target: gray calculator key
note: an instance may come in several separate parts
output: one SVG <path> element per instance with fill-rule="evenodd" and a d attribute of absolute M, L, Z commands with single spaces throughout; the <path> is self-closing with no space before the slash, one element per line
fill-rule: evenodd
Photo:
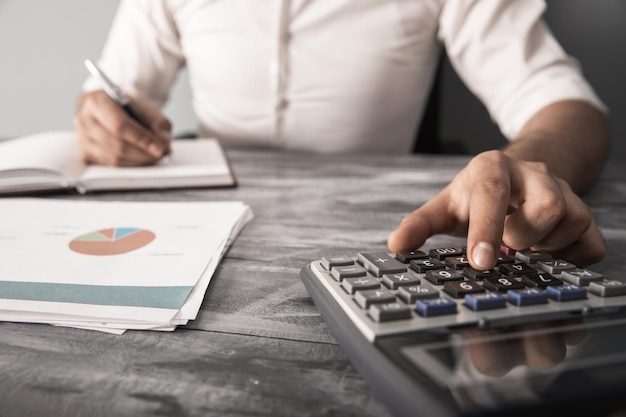
<path fill-rule="evenodd" d="M 355 264 L 354 265 L 342 266 L 336 266 L 331 269 L 331 276 L 337 281 L 341 281 L 345 278 L 359 277 L 366 276 L 366 272 L 364 268 L 359 265 Z"/>
<path fill-rule="evenodd" d="M 542 270 L 551 274 L 557 274 L 566 271 L 575 270 L 576 266 L 573 264 L 560 259 L 554 260 L 548 260 L 538 261 L 536 265 L 538 269 Z"/>
<path fill-rule="evenodd" d="M 341 285 L 347 293 L 351 294 L 355 294 L 356 291 L 375 289 L 380 288 L 380 284 L 378 280 L 370 276 L 371 277 L 347 278 L 342 281 Z"/>
<path fill-rule="evenodd" d="M 400 303 L 394 302 L 396 303 L 380 304 L 372 304 L 369 310 L 369 316 L 376 322 L 382 322 L 395 320 L 410 319 L 412 316 L 410 307 L 406 305 Z"/>
<path fill-rule="evenodd" d="M 397 289 L 402 286 L 406 286 L 417 285 L 421 283 L 420 279 L 410 272 L 404 272 L 396 274 L 387 274 L 383 275 L 382 280 L 383 284 L 387 287 L 391 289 Z"/>
<path fill-rule="evenodd" d="M 564 271 L 561 275 L 561 279 L 570 283 L 580 286 L 588 286 L 592 282 L 599 282 L 604 278 L 603 275 L 586 269 L 578 269 L 571 271 Z"/>
<path fill-rule="evenodd" d="M 322 257 L 321 261 L 322 265 L 325 269 L 330 271 L 333 267 L 342 266 L 353 265 L 354 263 L 353 259 L 345 255 L 335 256 Z"/>
<path fill-rule="evenodd" d="M 603 279 L 602 281 L 596 282 L 591 282 L 589 285 L 589 291 L 593 294 L 603 297 L 607 297 L 625 295 L 626 293 L 626 283 L 620 281 L 614 280 Z"/>
<path fill-rule="evenodd" d="M 421 299 L 426 299 L 437 298 L 440 296 L 439 291 L 427 285 L 423 284 L 422 285 L 418 285 L 402 287 L 398 290 L 397 295 L 399 298 L 408 304 L 414 304 L 416 300 Z"/>
<path fill-rule="evenodd" d="M 553 258 L 549 254 L 537 251 L 529 250 L 523 250 L 515 252 L 515 258 L 520 261 L 525 263 L 532 264 L 537 263 L 538 261 L 549 260 Z"/>
<path fill-rule="evenodd" d="M 393 274 L 407 271 L 407 266 L 383 252 L 377 252 L 375 253 L 358 253 L 358 259 L 362 262 L 365 269 L 377 277 L 380 277 L 385 274 Z"/>
<path fill-rule="evenodd" d="M 374 290 L 357 291 L 354 299 L 357 304 L 362 308 L 367 309 L 373 304 L 380 303 L 392 303 L 396 301 L 395 294 L 389 290 L 381 289 L 376 289 Z"/>

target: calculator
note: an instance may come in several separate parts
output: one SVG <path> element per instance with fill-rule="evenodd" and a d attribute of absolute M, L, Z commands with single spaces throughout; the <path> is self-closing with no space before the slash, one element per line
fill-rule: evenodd
<path fill-rule="evenodd" d="M 301 279 L 329 328 L 354 365 L 383 402 L 397 416 L 548 415 L 578 414 L 582 410 L 594 410 L 589 414 L 600 415 L 626 408 L 626 281 L 621 277 L 608 277 L 538 251 L 529 250 L 515 251 L 502 246 L 495 268 L 488 270 L 475 270 L 469 265 L 465 247 L 441 247 L 404 253 L 366 252 L 354 254 L 330 254 L 312 262 L 301 270 Z"/>

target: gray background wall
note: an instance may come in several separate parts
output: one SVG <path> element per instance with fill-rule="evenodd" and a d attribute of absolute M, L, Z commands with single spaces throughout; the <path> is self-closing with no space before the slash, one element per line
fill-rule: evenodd
<path fill-rule="evenodd" d="M 52 129 L 71 129 L 75 100 L 79 93 L 81 84 L 87 74 L 83 64 L 85 58 L 98 58 L 118 0 L 0 0 L 0 137 L 18 136 Z M 546 19 L 566 50 L 578 58 L 588 79 L 611 110 L 610 125 L 614 142 L 611 159 L 626 161 L 626 0 L 548 0 Z M 442 138 L 448 143 L 461 142 L 469 152 L 474 153 L 502 145 L 504 140 L 489 118 L 484 108 L 464 87 L 447 63 L 443 73 L 442 118 Z M 183 72 L 164 112 L 174 121 L 176 133 L 192 130 L 195 124 L 189 101 L 190 93 Z"/>

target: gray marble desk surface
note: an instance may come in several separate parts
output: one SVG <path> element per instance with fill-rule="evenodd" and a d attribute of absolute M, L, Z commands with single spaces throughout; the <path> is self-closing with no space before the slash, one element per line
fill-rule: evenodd
<path fill-rule="evenodd" d="M 300 268 L 326 254 L 354 254 L 358 251 L 385 250 L 387 237 L 405 215 L 438 192 L 468 160 L 462 157 L 404 156 L 314 156 L 303 154 L 244 151 L 228 152 L 239 183 L 238 188 L 130 193 L 109 193 L 80 197 L 59 195 L 54 198 L 151 201 L 160 200 L 200 201 L 243 200 L 251 206 L 256 216 L 237 239 L 218 268 L 207 293 L 198 319 L 172 333 L 131 331 L 122 336 L 36 324 L 0 323 L 0 416 L 328 416 L 389 416 L 387 410 L 350 364 L 320 316 L 298 277 Z M 608 258 L 594 268 L 608 276 L 623 277 L 626 270 L 623 253 L 626 249 L 626 168 L 610 165 L 596 187 L 586 197 L 607 240 Z M 431 247 L 464 242 L 438 235 L 426 244 Z"/>

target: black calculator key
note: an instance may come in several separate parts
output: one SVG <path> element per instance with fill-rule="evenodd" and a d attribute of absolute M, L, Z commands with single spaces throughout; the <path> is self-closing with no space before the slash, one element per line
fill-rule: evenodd
<path fill-rule="evenodd" d="M 331 276 L 337 281 L 341 281 L 345 278 L 349 278 L 366 276 L 366 272 L 364 268 L 359 265 L 355 264 L 354 265 L 342 266 L 336 266 L 331 269 Z"/>
<path fill-rule="evenodd" d="M 389 274 L 383 275 L 382 280 L 383 284 L 387 287 L 391 289 L 397 289 L 402 286 L 406 286 L 417 285 L 422 281 L 411 272 L 402 272 L 404 273 L 393 274 Z"/>
<path fill-rule="evenodd" d="M 545 288 L 549 286 L 557 285 L 561 285 L 564 283 L 550 274 L 544 272 L 540 272 L 536 274 L 531 274 L 522 276 L 521 281 L 526 285 L 530 287 L 534 287 Z"/>
<path fill-rule="evenodd" d="M 399 289 L 396 295 L 402 300 L 408 304 L 413 304 L 419 299 L 424 299 L 439 298 L 439 291 L 429 286 L 425 285 L 416 285 L 414 286 L 404 286 Z"/>
<path fill-rule="evenodd" d="M 429 259 L 413 260 L 410 263 L 410 268 L 414 270 L 419 273 L 424 273 L 430 270 L 444 269 L 444 263 L 430 258 Z"/>
<path fill-rule="evenodd" d="M 522 263 L 517 263 L 515 264 L 502 264 L 498 266 L 499 271 L 505 275 L 514 276 L 526 275 L 531 274 L 537 274 L 538 270 L 526 264 Z"/>
<path fill-rule="evenodd" d="M 501 253 L 498 255 L 496 263 L 499 264 L 511 263 L 515 263 L 515 258 L 512 256 L 510 256 L 503 252 L 499 252 Z"/>
<path fill-rule="evenodd" d="M 601 281 L 595 282 L 591 282 L 589 285 L 589 291 L 593 294 L 603 297 L 610 297 L 615 296 L 626 295 L 626 283 L 616 280 L 602 279 Z"/>
<path fill-rule="evenodd" d="M 449 248 L 441 248 L 431 249 L 429 252 L 430 257 L 441 261 L 450 256 L 462 256 L 465 252 L 463 248 L 447 247 Z"/>
<path fill-rule="evenodd" d="M 460 256 L 454 256 L 446 257 L 445 260 L 445 264 L 448 268 L 457 269 L 462 269 L 467 266 L 469 266 L 469 261 L 466 256 L 467 255 L 462 255 Z"/>
<path fill-rule="evenodd" d="M 382 289 L 371 290 L 357 291 L 354 297 L 355 302 L 362 308 L 367 309 L 373 304 L 382 303 L 392 303 L 396 301 L 394 293 L 388 290 Z"/>
<path fill-rule="evenodd" d="M 453 281 L 449 282 L 445 282 L 443 291 L 455 298 L 464 298 L 466 294 L 481 293 L 485 291 L 485 290 L 481 285 L 474 281 Z"/>
<path fill-rule="evenodd" d="M 416 301 L 415 308 L 418 313 L 419 314 L 424 317 L 428 317 L 451 314 L 457 314 L 457 303 L 451 299 L 443 297 L 438 298 L 426 299 L 421 299 Z"/>
<path fill-rule="evenodd" d="M 395 302 L 394 303 L 372 304 L 368 312 L 370 317 L 376 322 L 383 322 L 397 320 L 408 319 L 412 318 L 411 309 L 409 306 Z"/>
<path fill-rule="evenodd" d="M 425 274 L 425 278 L 432 283 L 438 285 L 442 285 L 446 282 L 451 281 L 460 281 L 465 278 L 458 272 L 454 270 L 448 269 L 443 269 L 441 270 L 428 270 Z"/>
<path fill-rule="evenodd" d="M 473 280 L 480 281 L 486 278 L 491 277 L 499 277 L 502 275 L 494 269 L 484 270 L 478 270 L 473 268 L 469 266 L 463 267 L 463 275 Z"/>
<path fill-rule="evenodd" d="M 349 294 L 355 294 L 356 291 L 375 289 L 380 288 L 380 284 L 378 280 L 370 276 L 371 277 L 348 278 L 344 279 L 341 284 L 342 288 Z"/>
<path fill-rule="evenodd" d="M 515 289 L 522 289 L 526 286 L 512 277 L 500 276 L 498 277 L 489 277 L 484 279 L 483 285 L 485 289 L 492 291 L 500 292 L 504 292 Z"/>
<path fill-rule="evenodd" d="M 414 250 L 416 251 L 402 252 L 398 252 L 395 256 L 397 260 L 403 263 L 408 263 L 412 260 L 423 259 L 427 259 L 428 255 L 424 252 L 419 250 Z"/>
<path fill-rule="evenodd" d="M 380 277 L 385 274 L 391 274 L 405 272 L 407 271 L 406 265 L 391 257 L 387 254 L 383 252 L 378 252 L 376 253 L 358 253 L 358 259 L 362 262 L 365 269 L 377 277 Z"/>
<path fill-rule="evenodd" d="M 582 286 L 589 286 L 593 282 L 598 282 L 602 281 L 604 277 L 602 274 L 586 269 L 578 269 L 565 271 L 561 273 L 561 279 L 575 285 Z"/>

